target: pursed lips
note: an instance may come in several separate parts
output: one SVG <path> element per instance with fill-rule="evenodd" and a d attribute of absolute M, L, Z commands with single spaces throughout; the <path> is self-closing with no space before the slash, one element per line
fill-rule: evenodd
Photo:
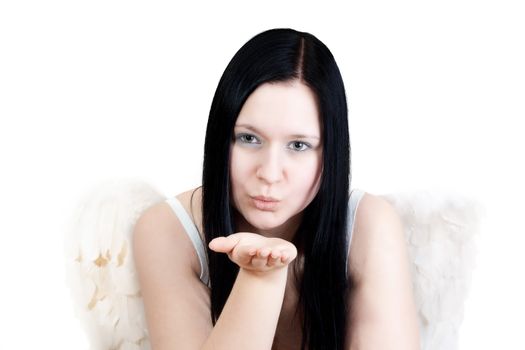
<path fill-rule="evenodd" d="M 272 197 L 256 196 L 257 197 L 253 197 L 252 196 L 253 204 L 258 210 L 267 211 L 275 211 L 280 201 L 279 201 Z"/>
<path fill-rule="evenodd" d="M 252 198 L 258 200 L 266 202 L 278 202 L 281 201 L 277 199 L 272 197 L 258 196 L 252 196 Z"/>

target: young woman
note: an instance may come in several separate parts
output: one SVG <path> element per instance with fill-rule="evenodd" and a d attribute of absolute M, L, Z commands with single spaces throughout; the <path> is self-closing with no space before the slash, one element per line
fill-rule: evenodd
<path fill-rule="evenodd" d="M 413 298 L 408 259 L 401 223 L 393 207 L 381 198 L 357 189 L 350 190 L 350 149 L 345 91 L 340 72 L 329 49 L 313 35 L 289 29 L 272 29 L 259 34 L 243 45 L 230 62 L 220 80 L 211 106 L 205 140 L 202 186 L 180 194 L 148 209 L 137 222 L 134 232 L 134 256 L 143 298 L 151 343 L 154 350 L 167 349 L 262 349 L 266 350 L 321 349 L 419 349 L 417 316 Z"/>

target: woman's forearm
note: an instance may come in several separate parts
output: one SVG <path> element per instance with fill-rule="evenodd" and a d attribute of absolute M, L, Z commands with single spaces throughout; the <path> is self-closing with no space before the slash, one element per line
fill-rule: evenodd
<path fill-rule="evenodd" d="M 267 350 L 271 349 L 283 301 L 287 279 L 288 266 L 263 273 L 254 272 L 240 268 L 235 283 L 219 318 L 201 350 Z"/>

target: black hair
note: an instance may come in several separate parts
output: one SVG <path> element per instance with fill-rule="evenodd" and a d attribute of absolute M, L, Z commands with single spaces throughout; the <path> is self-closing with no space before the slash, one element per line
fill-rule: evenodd
<path fill-rule="evenodd" d="M 350 169 L 350 146 L 345 89 L 339 69 L 331 52 L 322 42 L 310 33 L 285 28 L 267 30 L 255 36 L 243 45 L 230 61 L 219 82 L 211 105 L 205 138 L 202 185 L 203 228 L 206 242 L 211 286 L 211 318 L 214 326 L 219 317 L 231 291 L 239 269 L 225 254 L 213 252 L 207 245 L 216 237 L 229 235 L 236 232 L 234 213 L 230 197 L 230 176 L 229 172 L 230 150 L 234 126 L 242 106 L 250 94 L 263 83 L 299 81 L 312 89 L 317 99 L 321 122 L 323 155 L 323 168 L 318 192 L 312 201 L 304 210 L 303 219 L 293 240 L 299 254 L 304 256 L 304 269 L 301 279 L 296 281 L 300 293 L 296 312 L 301 312 L 303 337 L 301 346 L 302 350 L 308 345 L 308 350 L 343 350 L 347 327 L 347 296 L 353 285 L 346 272 L 348 250 L 347 233 L 347 215 L 351 174 Z"/>

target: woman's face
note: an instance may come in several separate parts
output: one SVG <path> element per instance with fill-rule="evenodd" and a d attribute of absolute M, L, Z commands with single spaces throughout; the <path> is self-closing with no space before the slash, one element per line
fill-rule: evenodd
<path fill-rule="evenodd" d="M 302 218 L 302 211 L 314 198 L 319 188 L 322 169 L 322 144 L 319 112 L 313 91 L 302 83 L 296 81 L 281 83 L 266 83 L 259 86 L 247 99 L 240 112 L 234 128 L 234 140 L 231 146 L 230 177 L 233 205 L 241 215 L 236 218 L 238 231 L 256 232 L 269 237 L 278 237 L 291 240 Z M 270 202 L 253 198 L 259 196 L 272 198 L 278 201 Z"/>

